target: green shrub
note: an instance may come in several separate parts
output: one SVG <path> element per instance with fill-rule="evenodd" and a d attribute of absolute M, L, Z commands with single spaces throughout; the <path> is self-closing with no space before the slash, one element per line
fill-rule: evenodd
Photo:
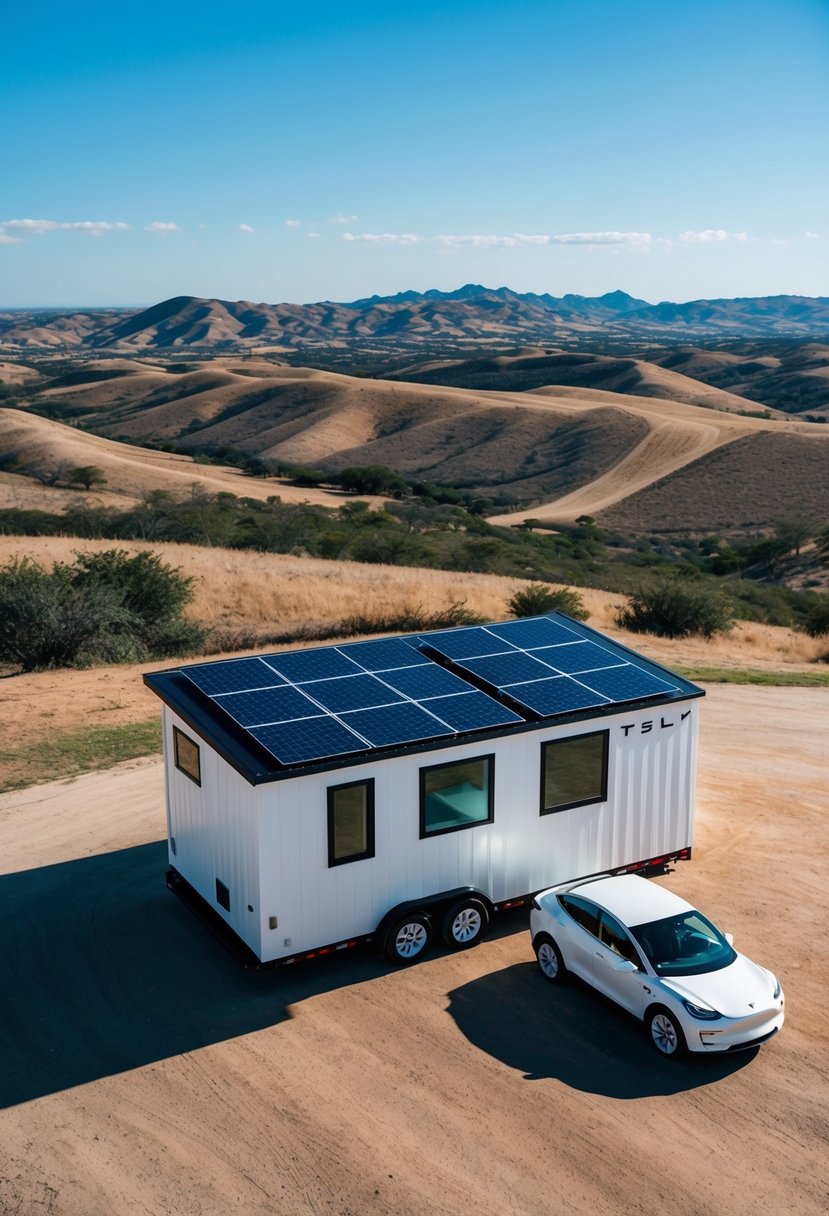
<path fill-rule="evenodd" d="M 554 589 L 542 583 L 535 582 L 521 588 L 507 601 L 507 608 L 514 617 L 528 617 L 540 615 L 554 611 L 562 612 L 577 620 L 586 620 L 589 615 L 584 606 L 581 596 L 575 591 L 569 588 L 563 589 Z"/>
<path fill-rule="evenodd" d="M 632 594 L 628 604 L 617 609 L 616 624 L 634 632 L 645 632 L 672 638 L 697 635 L 709 638 L 717 633 L 729 631 L 733 624 L 733 612 L 731 604 L 719 590 L 704 583 L 665 579 L 642 588 Z"/>
<path fill-rule="evenodd" d="M 803 622 L 802 628 L 810 637 L 818 637 L 829 633 L 829 596 L 821 596 L 816 598 L 816 602 L 810 608 Z"/>

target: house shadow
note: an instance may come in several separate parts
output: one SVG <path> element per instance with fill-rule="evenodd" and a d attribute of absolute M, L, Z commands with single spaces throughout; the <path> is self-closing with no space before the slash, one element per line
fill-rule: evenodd
<path fill-rule="evenodd" d="M 480 1050 L 523 1074 L 527 1081 L 555 1079 L 574 1089 L 618 1099 L 630 1099 L 674 1094 L 718 1082 L 746 1065 L 759 1049 L 714 1057 L 691 1057 L 677 1060 L 661 1058 L 647 1040 L 643 1025 L 572 977 L 562 985 L 550 985 L 541 975 L 533 960 L 484 975 L 450 992 L 449 1012 L 466 1038 Z"/>
<path fill-rule="evenodd" d="M 382 974 L 385 968 L 372 950 L 352 950 L 326 960 L 325 965 L 301 964 L 291 968 L 244 970 L 165 887 L 166 841 L 158 842 L 0 877 L 0 905 L 4 910 L 0 932 L 0 954 L 5 969 L 0 994 L 0 1109 L 275 1025 L 290 1017 L 290 1005 L 341 986 L 358 984 Z"/>

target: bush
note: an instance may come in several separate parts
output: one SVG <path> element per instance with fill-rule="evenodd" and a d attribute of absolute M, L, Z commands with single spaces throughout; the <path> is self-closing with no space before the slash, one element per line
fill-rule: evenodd
<path fill-rule="evenodd" d="M 521 588 L 507 601 L 507 607 L 514 617 L 527 617 L 540 615 L 554 611 L 562 612 L 577 620 L 586 620 L 589 615 L 584 606 L 581 596 L 572 589 L 554 589 L 542 583 L 535 582 Z"/>
<path fill-rule="evenodd" d="M 202 626 L 181 616 L 181 610 L 192 596 L 190 581 L 149 551 L 130 556 L 125 550 L 111 550 L 100 553 L 78 555 L 75 566 L 59 564 L 49 571 L 30 559 L 13 560 L 0 570 L 0 662 L 19 665 L 24 671 L 57 666 L 81 666 L 96 662 L 136 662 L 194 652 L 201 647 L 208 633 Z"/>
<path fill-rule="evenodd" d="M 829 633 L 829 596 L 820 596 L 809 610 L 803 622 L 802 628 L 810 637 L 818 637 Z"/>
<path fill-rule="evenodd" d="M 633 593 L 628 604 L 617 609 L 616 624 L 634 632 L 645 632 L 673 638 L 695 635 L 711 638 L 714 634 L 728 631 L 733 626 L 733 610 L 731 604 L 719 590 L 702 583 L 665 579 Z"/>

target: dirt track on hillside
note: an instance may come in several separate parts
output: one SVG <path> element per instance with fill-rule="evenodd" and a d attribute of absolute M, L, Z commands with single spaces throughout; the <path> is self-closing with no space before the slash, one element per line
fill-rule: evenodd
<path fill-rule="evenodd" d="M 828 1200 L 829 1056 L 825 1015 L 829 818 L 825 776 L 825 690 L 713 687 L 704 705 L 696 856 L 666 880 L 735 933 L 738 947 L 779 972 L 787 992 L 788 1020 L 781 1036 L 755 1053 L 675 1064 L 657 1058 L 630 1021 L 574 983 L 553 991 L 535 974 L 522 911 L 503 915 L 492 938 L 468 954 L 435 954 L 411 970 L 391 971 L 368 951 L 273 972 L 242 972 L 165 887 L 163 784 L 159 760 L 138 761 L 70 782 L 0 796 L 4 979 L 0 1001 L 0 1213 L 94 1216 L 336 1213 L 340 1216 L 546 1216 L 560 1213 L 755 1216 L 762 1211 L 818 1216 Z"/>

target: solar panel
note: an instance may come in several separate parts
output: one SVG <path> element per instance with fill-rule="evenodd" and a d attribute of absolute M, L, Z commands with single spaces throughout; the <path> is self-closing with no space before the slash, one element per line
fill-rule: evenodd
<path fill-rule="evenodd" d="M 282 764 L 300 763 L 329 758 L 365 750 L 368 744 L 329 714 L 295 721 L 254 728 L 249 732 L 262 746 Z"/>
<path fill-rule="evenodd" d="M 262 659 L 257 657 L 222 661 L 190 666 L 182 669 L 185 676 L 206 694 L 211 696 L 243 690 L 267 687 L 285 683 Z"/>
<path fill-rule="evenodd" d="M 483 627 L 468 627 L 432 633 L 422 636 L 421 640 L 441 654 L 451 659 L 458 660 L 477 656 L 507 652 L 513 649 L 510 644 Z"/>
<path fill-rule="evenodd" d="M 551 672 L 549 667 L 523 651 L 512 651 L 505 654 L 480 657 L 463 660 L 461 666 L 496 687 L 502 688 L 516 683 L 549 677 Z"/>
<path fill-rule="evenodd" d="M 470 687 L 463 679 L 432 662 L 427 661 L 427 665 L 399 669 L 382 673 L 383 681 L 415 701 L 448 694 L 469 692 Z"/>
<path fill-rule="evenodd" d="M 632 664 L 583 674 L 580 678 L 587 685 L 603 695 L 608 701 L 621 702 L 659 695 L 666 695 L 677 691 L 677 687 Z"/>
<path fill-rule="evenodd" d="M 511 686 L 507 691 L 514 700 L 541 715 L 546 717 L 593 707 L 607 703 L 609 699 L 597 692 L 593 691 L 567 676 L 560 676 Z"/>
<path fill-rule="evenodd" d="M 396 705 L 362 710 L 341 714 L 342 721 L 376 747 L 392 746 L 409 742 L 439 737 L 453 733 L 452 729 L 412 702 L 404 702 Z"/>
<path fill-rule="evenodd" d="M 370 672 L 378 672 L 415 665 L 428 666 L 432 662 L 417 650 L 414 639 L 411 644 L 400 638 L 389 638 L 347 644 L 347 656 Z"/>
<path fill-rule="evenodd" d="M 537 617 L 517 620 L 494 625 L 488 627 L 489 632 L 521 649 L 527 649 L 579 640 L 579 635 L 575 630 L 544 617 Z"/>
<path fill-rule="evenodd" d="M 525 720 L 481 691 L 474 691 L 433 698 L 423 702 L 423 706 L 457 732 L 468 731 L 521 722 Z"/>
<path fill-rule="evenodd" d="M 349 659 L 343 652 L 333 646 L 266 656 L 267 662 L 281 675 L 291 683 L 301 683 L 360 673 L 360 667 Z"/>
<path fill-rule="evenodd" d="M 384 705 L 404 701 L 403 696 L 369 673 L 313 682 L 299 687 L 328 711 L 334 713 Z"/>
<path fill-rule="evenodd" d="M 321 709 L 299 690 L 288 685 L 282 685 L 274 688 L 226 694 L 215 697 L 215 702 L 241 725 L 246 728 L 267 723 L 281 722 L 319 714 Z"/>
<path fill-rule="evenodd" d="M 533 649 L 527 652 L 556 670 L 566 674 L 571 674 L 624 664 L 627 661 L 605 648 L 588 641 L 581 641 L 556 646 Z"/>

